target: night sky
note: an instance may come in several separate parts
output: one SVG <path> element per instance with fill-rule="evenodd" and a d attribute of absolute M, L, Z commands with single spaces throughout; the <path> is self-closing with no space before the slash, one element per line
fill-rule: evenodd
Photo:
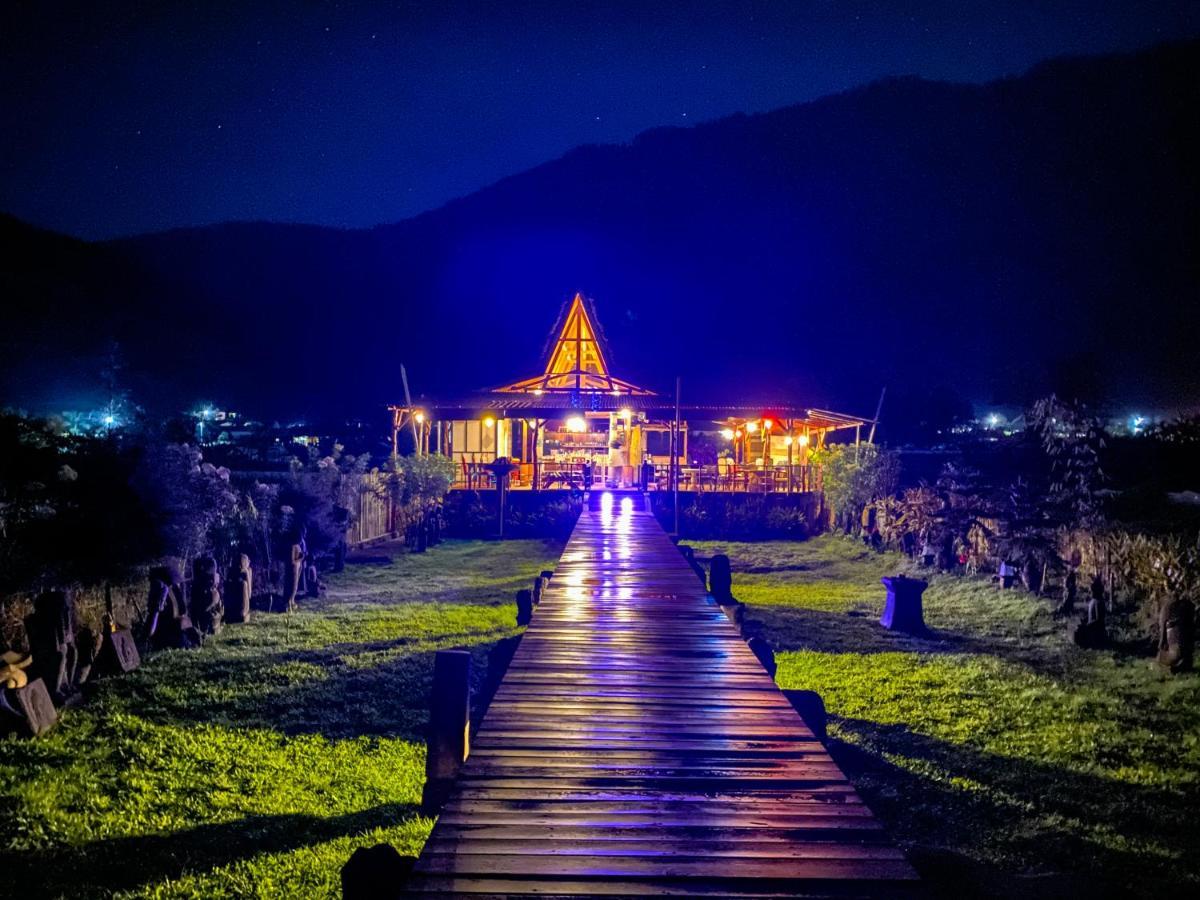
<path fill-rule="evenodd" d="M 1200 3 L 1062 2 L 866 2 L 698 3 L 656 10 L 649 3 L 239 3 L 9 2 L 0 15 L 0 210 L 71 235 L 99 238 L 240 218 L 360 226 L 400 220 L 588 143 L 626 141 L 643 129 L 778 108 L 897 73 L 976 82 L 1021 71 L 1036 61 L 1063 54 L 1127 50 L 1200 33 Z"/>

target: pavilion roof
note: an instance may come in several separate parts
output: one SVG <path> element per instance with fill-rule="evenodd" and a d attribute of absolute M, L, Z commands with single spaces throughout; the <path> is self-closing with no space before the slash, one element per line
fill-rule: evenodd
<path fill-rule="evenodd" d="M 609 367 L 610 355 L 591 300 L 578 292 L 564 304 L 546 346 L 546 364 L 543 374 L 453 400 L 425 401 L 424 406 L 441 419 L 453 414 L 471 418 L 487 412 L 519 418 L 556 418 L 568 412 L 612 412 L 627 409 L 665 420 L 674 417 L 674 399 L 613 376 Z M 765 401 L 761 399 L 708 400 L 680 405 L 680 415 L 687 420 L 706 419 L 717 421 L 770 417 L 817 429 L 830 430 L 859 426 L 872 420 L 801 406 L 793 401 Z"/>
<path fill-rule="evenodd" d="M 531 394 L 537 396 L 548 394 L 585 394 L 618 392 L 631 395 L 650 395 L 654 392 L 613 376 L 609 368 L 607 343 L 599 327 L 592 302 L 578 292 L 564 306 L 548 344 L 546 365 L 543 374 L 493 389 L 495 393 Z"/>

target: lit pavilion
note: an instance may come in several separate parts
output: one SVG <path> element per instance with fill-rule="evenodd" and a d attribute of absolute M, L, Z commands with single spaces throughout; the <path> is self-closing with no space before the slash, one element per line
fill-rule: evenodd
<path fill-rule="evenodd" d="M 494 489 L 493 463 L 502 456 L 513 464 L 509 485 L 515 489 L 618 488 L 653 490 L 669 488 L 675 462 L 681 490 L 800 492 L 818 489 L 817 478 L 810 463 L 810 451 L 823 445 L 828 434 L 841 429 L 859 429 L 870 420 L 784 403 L 689 403 L 677 407 L 675 395 L 655 392 L 614 375 L 609 366 L 607 349 L 592 302 L 578 292 L 565 304 L 554 329 L 543 373 L 455 400 L 392 407 L 394 437 L 411 428 L 421 451 L 448 455 L 456 462 L 457 488 Z M 706 465 L 689 457 L 689 432 L 707 435 L 719 443 L 719 457 Z"/>

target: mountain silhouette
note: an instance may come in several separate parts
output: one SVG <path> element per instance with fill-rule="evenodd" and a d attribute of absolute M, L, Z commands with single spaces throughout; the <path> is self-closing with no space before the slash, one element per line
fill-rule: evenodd
<path fill-rule="evenodd" d="M 6 361 L 0 395 L 11 404 L 62 406 L 95 385 L 102 349 L 119 340 L 134 398 L 153 408 L 175 409 L 204 398 L 271 417 L 380 415 L 383 404 L 401 399 L 401 361 L 417 394 L 452 394 L 537 373 L 546 336 L 564 299 L 579 291 L 594 299 L 611 348 L 613 371 L 634 382 L 669 389 L 678 373 L 690 398 L 784 398 L 868 415 L 886 384 L 892 419 L 919 414 L 924 403 L 1022 403 L 1051 389 L 1166 409 L 1200 403 L 1195 343 L 1200 331 L 1200 222 L 1197 183 L 1200 42 L 1191 40 L 1128 55 L 1053 60 L 1016 77 L 976 86 L 901 77 L 762 115 L 739 115 L 690 128 L 656 128 L 621 146 L 588 146 L 412 219 L 361 231 L 264 223 L 233 223 L 89 244 L 35 229 L 11 218 L 0 220 L 9 327 L 0 339 Z"/>

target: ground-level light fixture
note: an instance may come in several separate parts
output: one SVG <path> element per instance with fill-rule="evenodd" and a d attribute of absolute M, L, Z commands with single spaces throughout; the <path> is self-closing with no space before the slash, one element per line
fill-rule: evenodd
<path fill-rule="evenodd" d="M 567 430 L 574 433 L 582 433 L 586 431 L 587 427 L 585 419 L 580 416 L 574 416 L 567 419 L 565 423 Z"/>

